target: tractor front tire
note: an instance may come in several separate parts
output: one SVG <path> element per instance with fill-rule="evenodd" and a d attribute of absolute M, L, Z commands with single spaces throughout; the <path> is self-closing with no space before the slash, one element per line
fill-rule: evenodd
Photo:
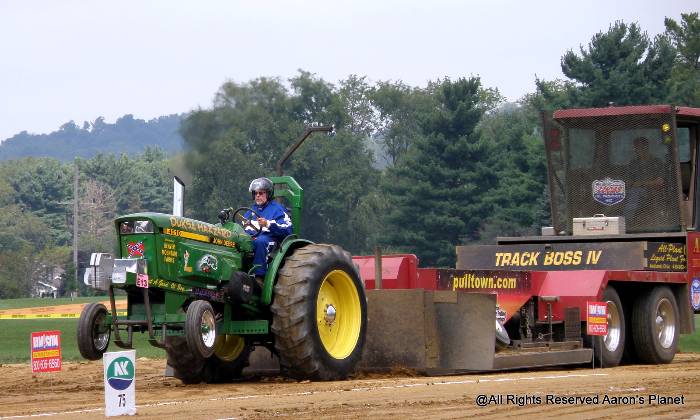
<path fill-rule="evenodd" d="M 679 312 L 675 297 L 671 289 L 666 286 L 657 286 L 650 290 L 644 295 L 638 297 L 634 304 L 632 316 L 633 334 L 633 339 L 637 356 L 640 362 L 652 364 L 663 364 L 672 362 L 676 352 L 679 336 Z"/>
<path fill-rule="evenodd" d="M 210 303 L 204 300 L 195 300 L 189 306 L 186 311 L 185 334 L 186 340 L 191 352 L 205 359 L 209 357 L 214 353 L 216 338 L 216 315 Z"/>
<path fill-rule="evenodd" d="M 77 337 L 79 351 L 84 358 L 90 360 L 96 360 L 101 359 L 109 344 L 111 332 L 110 326 L 106 324 L 107 309 L 103 304 L 95 303 L 90 303 L 83 308 L 78 322 Z"/>
<path fill-rule="evenodd" d="M 366 298 L 363 284 L 349 254 L 337 245 L 310 244 L 296 250 L 286 258 L 275 285 L 272 306 L 273 320 L 271 328 L 275 338 L 275 347 L 278 352 L 283 373 L 299 379 L 337 380 L 346 378 L 353 371 L 361 356 L 366 334 L 367 316 Z"/>
<path fill-rule="evenodd" d="M 223 383 L 230 382 L 241 377 L 243 369 L 249 365 L 248 361 L 251 351 L 251 346 L 247 343 L 243 337 L 236 335 L 219 335 L 216 339 L 214 354 L 206 360 L 203 373 L 203 380 L 208 383 Z"/>
<path fill-rule="evenodd" d="M 173 368 L 174 372 L 174 377 L 181 380 L 185 384 L 196 384 L 201 382 L 203 378 L 203 374 L 205 359 L 197 355 L 192 353 L 185 338 L 181 336 L 167 336 L 166 343 L 167 364 Z"/>

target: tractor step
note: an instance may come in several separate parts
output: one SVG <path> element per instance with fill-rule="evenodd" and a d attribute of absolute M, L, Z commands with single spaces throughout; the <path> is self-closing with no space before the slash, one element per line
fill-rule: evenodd
<path fill-rule="evenodd" d="M 560 350 L 573 350 L 582 348 L 582 344 L 581 340 L 576 340 L 557 342 L 553 342 L 549 341 L 545 342 L 522 342 L 517 340 L 513 340 L 513 350 L 510 352 L 534 352 Z"/>

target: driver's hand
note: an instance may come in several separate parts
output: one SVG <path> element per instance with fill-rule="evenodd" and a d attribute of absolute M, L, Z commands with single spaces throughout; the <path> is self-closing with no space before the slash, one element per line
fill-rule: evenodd
<path fill-rule="evenodd" d="M 268 221 L 264 218 L 261 217 L 257 219 L 257 220 L 261 228 L 263 227 L 267 227 L 268 223 Z"/>

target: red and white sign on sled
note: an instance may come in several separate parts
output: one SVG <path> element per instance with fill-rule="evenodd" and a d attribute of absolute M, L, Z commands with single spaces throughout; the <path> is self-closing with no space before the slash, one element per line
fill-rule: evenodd
<path fill-rule="evenodd" d="M 604 336 L 608 334 L 607 303 L 605 302 L 587 302 L 587 335 L 597 335 Z"/>

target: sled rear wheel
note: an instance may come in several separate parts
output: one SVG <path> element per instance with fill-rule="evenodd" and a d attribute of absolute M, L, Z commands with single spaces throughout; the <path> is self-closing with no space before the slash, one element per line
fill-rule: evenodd
<path fill-rule="evenodd" d="M 657 286 L 644 295 L 639 297 L 634 305 L 632 317 L 633 335 L 637 356 L 641 362 L 654 364 L 669 363 L 673 360 L 676 352 L 679 335 L 679 315 L 676 300 L 670 288 L 663 286 Z"/>

